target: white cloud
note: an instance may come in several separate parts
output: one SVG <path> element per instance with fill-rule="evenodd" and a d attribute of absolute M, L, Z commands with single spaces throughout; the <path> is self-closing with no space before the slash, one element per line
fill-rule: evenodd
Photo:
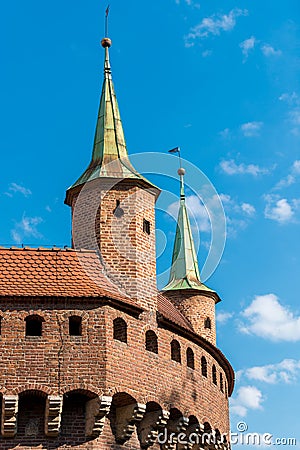
<path fill-rule="evenodd" d="M 290 105 L 295 105 L 299 104 L 300 100 L 299 96 L 298 95 L 294 90 L 292 93 L 283 93 L 279 98 L 279 100 L 287 103 Z"/>
<path fill-rule="evenodd" d="M 248 226 L 249 220 L 255 213 L 255 209 L 253 205 L 244 202 L 240 203 L 229 195 L 225 194 L 220 194 L 220 198 L 222 202 L 225 211 L 226 217 L 227 229 L 228 237 L 235 237 L 238 230 L 244 229 Z"/>
<path fill-rule="evenodd" d="M 264 212 L 265 218 L 276 221 L 280 224 L 285 224 L 289 223 L 294 220 L 295 213 L 299 206 L 299 201 L 294 199 L 289 201 L 285 198 L 281 198 L 276 195 L 266 195 L 265 198 L 266 202 L 266 206 Z"/>
<path fill-rule="evenodd" d="M 276 50 L 269 44 L 263 44 L 261 48 L 262 52 L 266 57 L 273 56 L 278 56 L 282 55 L 282 51 L 280 50 Z"/>
<path fill-rule="evenodd" d="M 229 160 L 225 160 L 221 161 L 220 166 L 224 173 L 228 175 L 245 174 L 250 174 L 254 176 L 257 176 L 261 174 L 266 174 L 270 171 L 269 170 L 264 168 L 259 167 L 258 165 L 252 164 L 247 165 L 242 163 L 241 164 L 237 164 L 233 159 Z"/>
<path fill-rule="evenodd" d="M 292 166 L 288 175 L 284 178 L 278 182 L 274 189 L 281 189 L 292 185 L 296 183 L 297 179 L 297 178 L 300 174 L 300 160 L 295 160 Z"/>
<path fill-rule="evenodd" d="M 200 4 L 195 2 L 192 0 L 184 0 L 184 2 L 185 4 L 194 8 L 200 9 Z M 175 2 L 178 6 L 180 4 L 180 0 L 175 0 Z"/>
<path fill-rule="evenodd" d="M 242 203 L 241 207 L 242 211 L 246 213 L 249 216 L 253 216 L 255 213 L 256 212 L 254 206 L 248 203 Z"/>
<path fill-rule="evenodd" d="M 263 122 L 254 121 L 252 122 L 248 122 L 241 125 L 241 130 L 245 137 L 249 137 L 258 136 L 261 129 L 263 125 Z"/>
<path fill-rule="evenodd" d="M 290 359 L 285 359 L 279 363 L 275 364 L 268 364 L 270 365 L 252 367 L 238 372 L 238 378 L 245 377 L 250 380 L 254 380 L 271 384 L 287 383 L 291 383 L 296 381 L 300 375 L 300 360 Z"/>
<path fill-rule="evenodd" d="M 211 56 L 213 52 L 211 51 L 213 50 L 206 50 L 202 52 L 202 57 L 206 58 L 207 57 Z"/>
<path fill-rule="evenodd" d="M 282 341 L 291 342 L 295 342 L 300 340 L 300 317 L 291 312 L 289 308 L 282 305 L 279 301 L 278 297 L 274 294 L 268 294 L 256 296 L 252 302 L 241 314 L 244 321 L 240 325 L 240 331 L 247 334 L 252 334 L 276 342 Z"/>
<path fill-rule="evenodd" d="M 225 128 L 225 129 L 219 132 L 219 135 L 224 139 L 230 139 L 231 137 L 231 132 L 229 128 Z"/>
<path fill-rule="evenodd" d="M 41 238 L 42 236 L 39 232 L 37 228 L 39 224 L 43 222 L 43 219 L 40 217 L 28 217 L 24 214 L 21 220 L 21 221 L 16 223 L 14 228 L 11 231 L 11 235 L 15 243 L 19 244 L 22 243 L 23 239 L 26 238 L 32 237 L 37 238 Z"/>
<path fill-rule="evenodd" d="M 19 193 L 26 197 L 30 196 L 32 194 L 31 190 L 25 187 L 14 182 L 9 185 L 8 192 L 5 194 L 11 197 L 11 196 L 16 193 Z"/>
<path fill-rule="evenodd" d="M 233 313 L 221 311 L 218 311 L 216 314 L 216 321 L 220 324 L 224 324 L 228 322 L 228 320 L 229 320 L 233 317 Z"/>
<path fill-rule="evenodd" d="M 256 38 L 253 36 L 248 39 L 247 39 L 240 43 L 240 45 L 239 45 L 245 58 L 244 60 L 246 60 L 248 57 L 250 51 L 253 50 L 257 42 Z"/>
<path fill-rule="evenodd" d="M 243 386 L 238 389 L 236 396 L 231 399 L 230 404 L 231 411 L 232 413 L 241 417 L 246 417 L 248 410 L 262 410 L 263 395 L 261 391 L 257 388 L 253 386 Z"/>
<path fill-rule="evenodd" d="M 236 8 L 234 8 L 227 14 L 222 15 L 218 14 L 215 14 L 209 17 L 204 18 L 200 23 L 191 29 L 189 34 L 185 38 L 187 46 L 193 45 L 196 39 L 202 39 L 206 38 L 211 35 L 219 35 L 223 31 L 230 31 L 235 27 L 236 23 L 236 19 L 240 16 L 246 16 L 249 11 Z"/>

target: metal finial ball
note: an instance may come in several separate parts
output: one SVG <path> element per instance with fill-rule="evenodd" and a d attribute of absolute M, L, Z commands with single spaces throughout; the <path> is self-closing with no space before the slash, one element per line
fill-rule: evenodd
<path fill-rule="evenodd" d="M 179 176 L 184 176 L 186 172 L 184 168 L 179 168 L 177 173 L 178 173 Z"/>
<path fill-rule="evenodd" d="M 112 43 L 111 39 L 107 38 L 103 38 L 101 42 L 101 44 L 103 48 L 107 48 L 111 47 Z"/>

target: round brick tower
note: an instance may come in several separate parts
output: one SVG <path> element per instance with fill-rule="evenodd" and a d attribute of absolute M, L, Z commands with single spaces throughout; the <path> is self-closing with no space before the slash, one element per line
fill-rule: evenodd
<path fill-rule="evenodd" d="M 104 78 L 91 163 L 85 172 L 67 191 L 66 202 L 72 209 L 72 249 L 0 249 L 0 281 L 2 358 L 0 362 L 0 388 L 2 407 L 0 449 L 65 448 L 110 450 L 139 449 L 168 450 L 228 448 L 229 422 L 228 399 L 234 388 L 234 375 L 231 365 L 216 345 L 215 306 L 220 300 L 219 296 L 201 282 L 189 219 L 185 204 L 183 169 L 179 171 L 181 185 L 180 204 L 169 284 L 159 293 L 156 286 L 155 223 L 155 203 L 160 191 L 134 169 L 129 159 L 112 79 L 109 58 L 110 39 L 101 40 L 105 53 Z"/>

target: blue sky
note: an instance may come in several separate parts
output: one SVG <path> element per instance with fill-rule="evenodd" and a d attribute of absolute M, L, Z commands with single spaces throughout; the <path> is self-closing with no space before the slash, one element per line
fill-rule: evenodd
<path fill-rule="evenodd" d="M 300 315 L 298 287 L 300 260 L 299 222 L 300 218 L 300 76 L 299 0 L 264 2 L 257 0 L 222 1 L 218 0 L 172 0 L 145 2 L 111 0 L 110 35 L 113 41 L 111 56 L 114 80 L 130 154 L 152 152 L 164 154 L 169 149 L 180 144 L 184 158 L 206 175 L 222 199 L 227 221 L 226 247 L 220 263 L 207 282 L 224 300 L 218 307 L 218 343 L 239 374 L 232 402 L 232 431 L 242 419 L 250 432 L 271 433 L 276 437 L 296 437 L 300 446 L 299 419 L 300 381 Z M 24 2 L 15 0 L 2 6 L 0 34 L 1 38 L 2 69 L 0 73 L 2 131 L 0 137 L 1 158 L 0 203 L 2 212 L 1 245 L 65 245 L 70 243 L 70 210 L 63 204 L 65 189 L 78 178 L 89 162 L 102 80 L 103 51 L 98 44 L 103 35 L 103 14 L 107 4 L 98 1 L 54 0 L 49 4 L 35 0 Z M 169 155 L 174 178 L 166 176 L 168 163 L 157 157 L 157 176 L 149 174 L 150 178 L 170 194 L 170 204 L 163 203 L 157 217 L 160 240 L 168 245 L 158 260 L 158 272 L 165 271 L 170 262 L 175 223 L 167 213 L 174 212 L 178 187 L 173 156 Z M 194 212 L 193 229 L 201 229 L 200 266 L 204 263 L 211 234 L 203 206 L 197 199 L 193 188 L 199 180 L 190 176 L 186 174 L 188 200 Z"/>

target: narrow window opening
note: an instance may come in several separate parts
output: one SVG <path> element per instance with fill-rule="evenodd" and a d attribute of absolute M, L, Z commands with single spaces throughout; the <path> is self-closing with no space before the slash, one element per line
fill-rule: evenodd
<path fill-rule="evenodd" d="M 204 377 L 207 377 L 207 361 L 205 357 L 203 355 L 201 358 L 201 372 Z"/>
<path fill-rule="evenodd" d="M 69 332 L 70 336 L 81 336 L 82 334 L 82 318 L 79 316 L 73 316 L 69 317 Z"/>
<path fill-rule="evenodd" d="M 118 318 L 113 321 L 113 335 L 114 339 L 119 341 L 122 342 L 127 343 L 127 325 L 125 321 L 121 318 Z"/>
<path fill-rule="evenodd" d="M 157 336 L 154 331 L 150 330 L 149 329 L 146 333 L 146 350 L 150 352 L 158 354 L 158 341 Z"/>
<path fill-rule="evenodd" d="M 43 320 L 40 316 L 34 315 L 32 315 L 25 318 L 26 326 L 26 336 L 42 336 L 42 324 Z"/>
<path fill-rule="evenodd" d="M 124 215 L 124 211 L 121 207 L 120 205 L 120 201 L 118 198 L 116 201 L 116 206 L 113 212 L 114 216 L 118 218 L 120 218 Z"/>
<path fill-rule="evenodd" d="M 181 363 L 181 354 L 180 345 L 178 341 L 177 340 L 173 340 L 171 343 L 171 359 L 176 362 Z"/>
<path fill-rule="evenodd" d="M 194 353 L 192 349 L 190 348 L 188 348 L 186 354 L 187 362 L 187 366 L 192 369 L 194 370 L 195 366 L 194 361 Z"/>
<path fill-rule="evenodd" d="M 144 219 L 143 222 L 143 232 L 149 235 L 150 235 L 150 222 L 148 220 Z"/>
<path fill-rule="evenodd" d="M 215 365 L 213 365 L 212 370 L 212 379 L 214 384 L 217 385 L 217 373 Z"/>
<path fill-rule="evenodd" d="M 224 374 L 220 373 L 220 388 L 221 392 L 224 392 L 224 386 L 223 379 L 223 375 Z"/>
<path fill-rule="evenodd" d="M 211 329 L 211 320 L 208 316 L 205 320 L 205 321 L 204 325 L 206 329 Z"/>

